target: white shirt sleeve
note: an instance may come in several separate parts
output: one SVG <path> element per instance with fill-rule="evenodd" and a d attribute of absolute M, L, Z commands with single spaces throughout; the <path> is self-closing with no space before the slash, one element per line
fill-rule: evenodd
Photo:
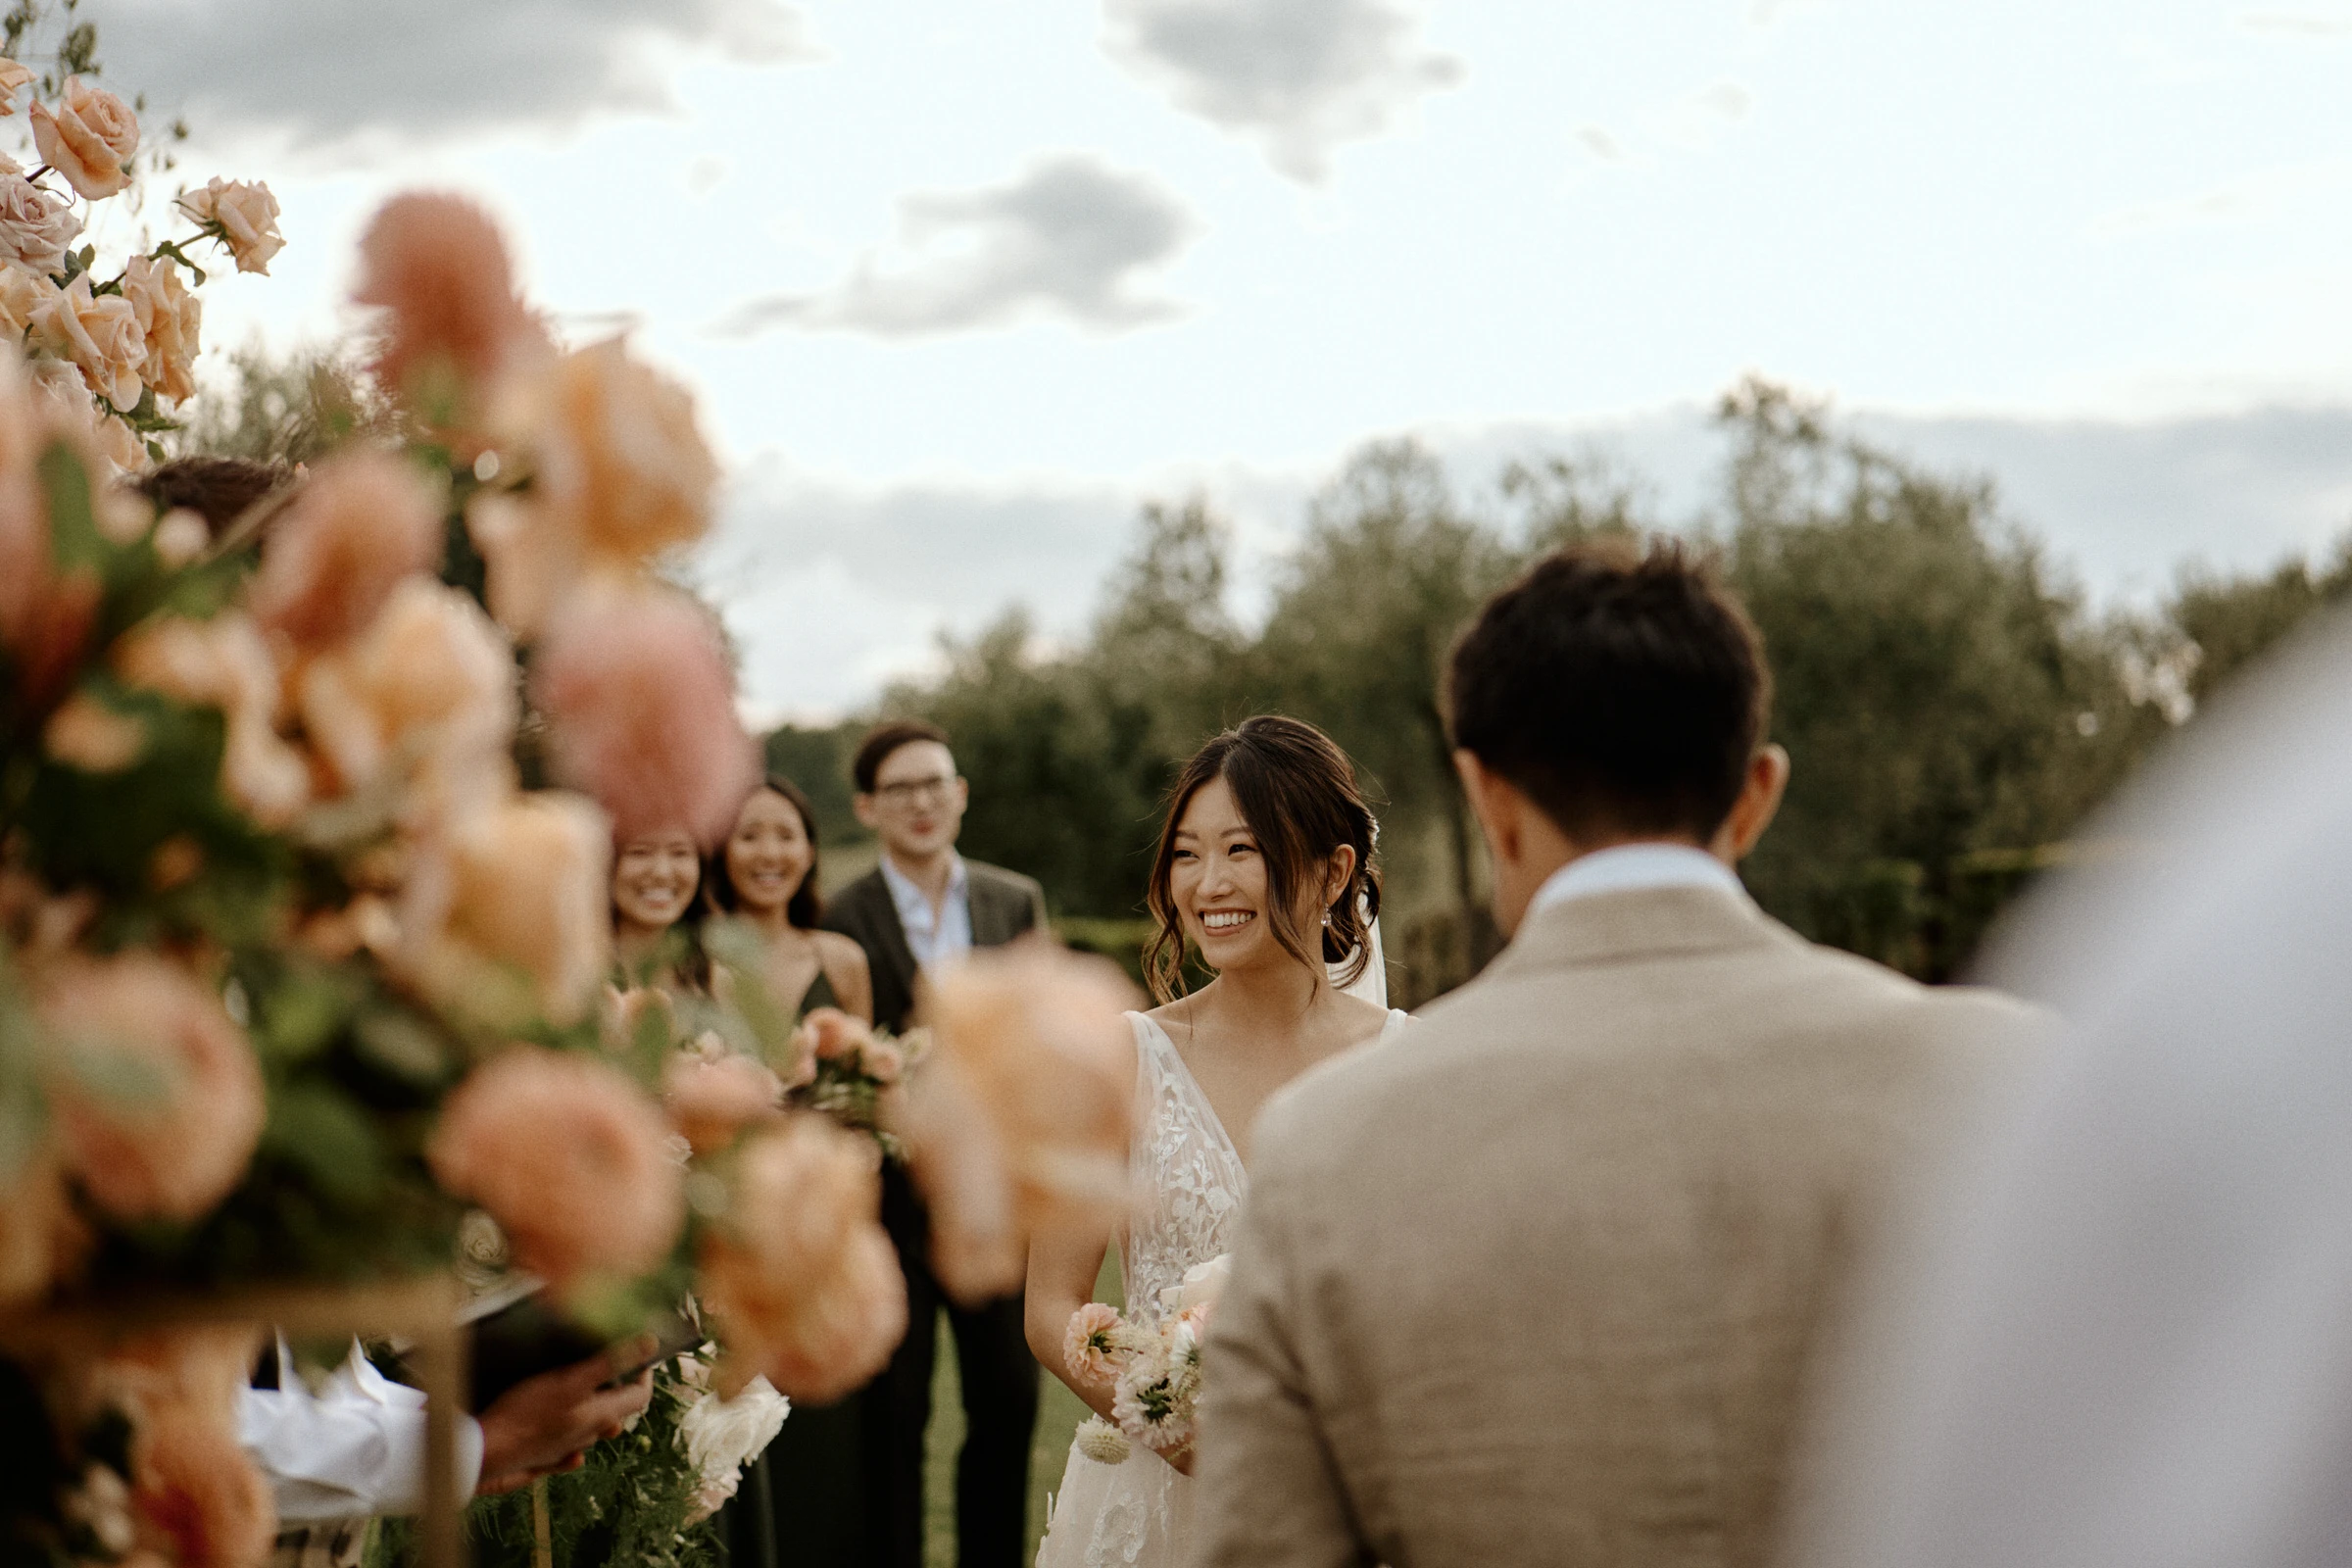
<path fill-rule="evenodd" d="M 423 1393 L 386 1381 L 355 1347 L 320 1394 L 314 1396 L 302 1381 L 280 1340 L 281 1388 L 243 1390 L 239 1409 L 240 1444 L 270 1480 L 281 1522 L 294 1525 L 368 1516 L 413 1514 L 422 1509 L 425 1478 L 425 1413 Z M 469 1498 L 478 1481 L 483 1446 L 478 1422 L 461 1415 L 457 1432 L 459 1498 Z"/>

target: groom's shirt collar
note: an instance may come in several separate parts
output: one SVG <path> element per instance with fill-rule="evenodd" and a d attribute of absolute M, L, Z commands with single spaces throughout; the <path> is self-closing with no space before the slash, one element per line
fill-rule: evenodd
<path fill-rule="evenodd" d="M 1621 845 L 1581 856 L 1554 872 L 1537 892 L 1528 908 L 1528 917 L 1570 901 L 1610 893 L 1666 888 L 1711 888 L 1731 894 L 1744 904 L 1749 898 L 1735 872 L 1716 858 L 1692 846 L 1660 842 L 1646 842 Z"/>

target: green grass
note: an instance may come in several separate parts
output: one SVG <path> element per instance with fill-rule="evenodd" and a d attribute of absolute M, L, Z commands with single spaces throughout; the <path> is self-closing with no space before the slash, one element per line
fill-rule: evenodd
<path fill-rule="evenodd" d="M 955 1568 L 956 1556 L 954 1516 L 955 1461 L 963 1437 L 964 1425 L 954 1346 L 943 1313 L 939 1322 L 931 1421 L 926 1433 L 925 1509 L 926 1513 L 925 1568 Z M 1072 1436 L 1089 1413 L 1086 1406 L 1054 1376 L 1041 1371 L 1040 1414 L 1032 1448 L 1026 1560 L 1033 1560 L 1046 1527 L 1048 1494 L 1059 1487 Z M 1096 1298 L 1120 1306 L 1124 1299 L 1116 1251 L 1106 1258 L 1095 1290 Z"/>

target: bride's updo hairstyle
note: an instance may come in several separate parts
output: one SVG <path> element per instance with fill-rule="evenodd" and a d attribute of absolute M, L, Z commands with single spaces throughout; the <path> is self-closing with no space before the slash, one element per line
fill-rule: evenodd
<path fill-rule="evenodd" d="M 1255 840 L 1267 873 L 1270 929 L 1283 949 L 1321 977 L 1329 964 L 1348 964 L 1334 979 L 1343 986 L 1354 982 L 1370 959 L 1370 925 L 1381 907 L 1381 880 L 1374 858 L 1376 827 L 1348 757 L 1316 727 L 1284 715 L 1258 715 L 1209 741 L 1189 760 L 1172 787 L 1149 883 L 1148 906 L 1158 926 L 1145 952 L 1146 976 L 1156 999 L 1165 1004 L 1181 994 L 1186 938 L 1172 891 L 1176 831 L 1196 793 L 1222 777 Z M 1327 908 L 1328 925 L 1302 923 L 1298 906 L 1300 888 L 1314 885 L 1331 857 L 1345 844 L 1355 851 L 1355 873 Z"/>

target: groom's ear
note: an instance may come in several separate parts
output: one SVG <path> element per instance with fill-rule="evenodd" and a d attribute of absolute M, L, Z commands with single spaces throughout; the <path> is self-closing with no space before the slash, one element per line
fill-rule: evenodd
<path fill-rule="evenodd" d="M 1776 815 L 1789 780 L 1791 764 L 1788 752 L 1778 744 L 1767 744 L 1752 757 L 1742 788 L 1730 812 L 1707 847 L 1718 858 L 1735 867 L 1751 852 Z"/>

